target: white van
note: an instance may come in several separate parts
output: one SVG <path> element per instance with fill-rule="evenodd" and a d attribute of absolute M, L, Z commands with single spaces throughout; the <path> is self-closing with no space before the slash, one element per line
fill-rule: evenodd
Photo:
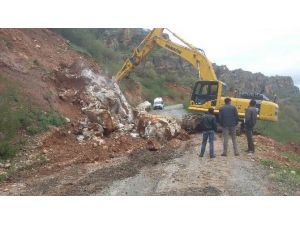
<path fill-rule="evenodd" d="M 162 97 L 158 97 L 154 99 L 153 109 L 156 110 L 157 109 L 161 109 L 161 111 L 164 107 L 164 105 Z"/>

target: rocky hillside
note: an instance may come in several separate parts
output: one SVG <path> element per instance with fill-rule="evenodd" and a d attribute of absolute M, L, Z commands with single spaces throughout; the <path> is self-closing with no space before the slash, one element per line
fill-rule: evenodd
<path fill-rule="evenodd" d="M 150 93 L 151 89 L 158 85 L 160 87 L 163 85 L 163 88 L 157 88 L 157 95 L 161 94 L 171 103 L 185 99 L 183 95 L 178 95 L 178 91 L 172 87 L 175 85 L 169 85 L 169 91 L 162 91 L 163 89 L 168 88 L 168 84 L 174 84 L 188 88 L 198 79 L 197 75 L 197 71 L 186 62 L 177 56 L 163 49 L 156 48 L 141 64 L 136 70 L 131 72 L 130 83 L 125 81 L 127 89 L 137 88 L 140 100 L 152 97 Z M 101 40 L 104 58 L 110 58 L 107 53 L 108 49 L 114 50 L 110 55 L 111 59 L 115 60 L 116 64 L 108 69 L 108 73 L 114 75 L 118 70 L 122 64 L 124 57 L 128 57 L 131 53 L 132 49 L 137 46 L 146 35 L 149 30 L 141 29 L 130 29 L 124 28 L 122 29 L 56 29 L 55 31 L 61 34 L 61 35 L 84 48 L 89 49 L 90 46 L 78 37 L 89 39 L 96 39 Z M 216 73 L 219 79 L 223 81 L 227 84 L 229 89 L 237 89 L 242 91 L 246 91 L 263 93 L 270 97 L 275 94 L 279 94 L 283 91 L 289 89 L 296 93 L 299 90 L 295 87 L 291 77 L 283 76 L 274 76 L 268 77 L 261 73 L 254 73 L 240 69 L 230 70 L 224 65 L 220 66 L 213 64 Z M 190 88 L 183 93 L 188 95 Z M 153 84 L 149 84 L 151 79 Z M 160 81 L 164 81 L 162 85 Z M 168 38 L 167 33 L 165 38 Z"/>
<path fill-rule="evenodd" d="M 162 96 L 167 104 L 184 103 L 187 105 L 194 82 L 198 80 L 197 71 L 186 62 L 175 55 L 163 49 L 157 48 L 129 75 L 128 79 L 124 79 L 121 83 L 121 88 L 128 99 L 134 106 L 145 100 L 151 101 L 158 96 Z M 300 96 L 299 89 L 295 87 L 291 77 L 283 76 L 278 76 L 268 77 L 261 73 L 254 73 L 240 69 L 230 70 L 225 66 L 213 65 L 218 78 L 226 83 L 228 87 L 228 96 L 232 96 L 235 89 L 241 92 L 256 92 L 263 93 L 271 99 L 273 99 L 275 93 L 278 96 L 280 109 L 280 123 L 263 125 L 259 131 L 285 142 L 293 141 L 300 143 L 299 137 L 296 134 L 300 132 L 300 120 L 296 114 L 300 109 Z M 55 31 L 59 33 L 64 37 L 71 41 L 73 48 L 98 60 L 107 62 L 105 66 L 107 73 L 111 76 L 115 75 L 122 65 L 124 57 L 129 57 L 131 54 L 130 50 L 138 45 L 145 36 L 148 31 L 144 29 L 56 29 Z M 268 129 L 264 129 L 267 125 Z"/>
<path fill-rule="evenodd" d="M 0 181 L 7 178 L 12 174 L 25 168 L 43 165 L 47 162 L 47 167 L 42 167 L 46 171 L 55 170 L 76 163 L 100 161 L 107 160 L 119 154 L 145 148 L 156 150 L 180 134 L 180 125 L 172 118 L 153 117 L 143 111 L 134 109 L 127 101 L 119 87 L 107 74 L 103 66 L 109 57 L 114 57 L 109 50 L 102 58 L 103 52 L 96 52 L 99 56 L 96 61 L 90 56 L 74 50 L 69 41 L 47 29 L 0 29 Z"/>
<path fill-rule="evenodd" d="M 294 84 L 292 78 L 288 76 L 274 76 L 268 77 L 261 73 L 253 73 L 249 71 L 245 71 L 241 69 L 230 70 L 224 65 L 220 66 L 213 64 L 214 69 L 218 78 L 223 81 L 227 84 L 229 89 L 237 89 L 241 91 L 250 92 L 254 92 L 263 93 L 271 97 L 275 94 L 279 94 L 283 91 L 288 89 L 295 92 L 295 93 L 299 92 L 298 88 Z"/>

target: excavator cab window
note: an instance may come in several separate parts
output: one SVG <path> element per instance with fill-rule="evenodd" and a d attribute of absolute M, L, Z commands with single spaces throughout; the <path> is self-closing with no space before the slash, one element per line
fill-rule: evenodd
<path fill-rule="evenodd" d="M 201 105 L 207 102 L 208 101 L 216 100 L 217 99 L 218 89 L 218 84 L 217 82 L 201 81 L 200 81 L 195 84 L 194 89 L 192 96 L 192 100 L 197 104 L 199 104 Z"/>

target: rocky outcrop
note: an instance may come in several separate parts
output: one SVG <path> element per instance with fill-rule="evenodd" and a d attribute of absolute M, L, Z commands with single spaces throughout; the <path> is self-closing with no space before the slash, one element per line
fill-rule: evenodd
<path fill-rule="evenodd" d="M 265 94 L 271 96 L 284 89 L 297 90 L 291 77 L 287 76 L 272 76 L 268 77 L 261 73 L 254 73 L 240 69 L 233 70 L 229 70 L 225 65 L 220 66 L 213 64 L 214 69 L 218 78 L 226 83 L 229 89 L 232 90 L 236 89 L 245 92 L 256 92 Z"/>

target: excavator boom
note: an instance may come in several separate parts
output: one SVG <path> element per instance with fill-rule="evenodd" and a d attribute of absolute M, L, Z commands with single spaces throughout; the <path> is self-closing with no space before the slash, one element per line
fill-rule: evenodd
<path fill-rule="evenodd" d="M 151 31 L 142 41 L 137 48 L 133 49 L 133 53 L 131 57 L 127 59 L 126 60 L 121 69 L 116 75 L 116 80 L 119 81 L 121 80 L 131 72 L 141 61 L 143 59 L 150 53 L 155 46 L 154 39 L 154 37 L 158 37 L 162 35 L 163 31 L 163 28 L 156 28 Z"/>
<path fill-rule="evenodd" d="M 119 81 L 129 74 L 129 72 L 133 70 L 152 50 L 155 46 L 159 46 L 168 50 L 178 55 L 187 61 L 194 66 L 194 68 L 198 71 L 200 80 L 217 80 L 216 76 L 211 64 L 205 55 L 203 51 L 201 51 L 185 41 L 173 32 L 169 31 L 179 40 L 184 43 L 187 47 L 181 45 L 164 38 L 162 34 L 164 29 L 162 28 L 155 28 L 145 37 L 138 47 L 133 50 L 133 55 L 125 61 L 123 66 L 116 76 L 116 80 Z"/>

